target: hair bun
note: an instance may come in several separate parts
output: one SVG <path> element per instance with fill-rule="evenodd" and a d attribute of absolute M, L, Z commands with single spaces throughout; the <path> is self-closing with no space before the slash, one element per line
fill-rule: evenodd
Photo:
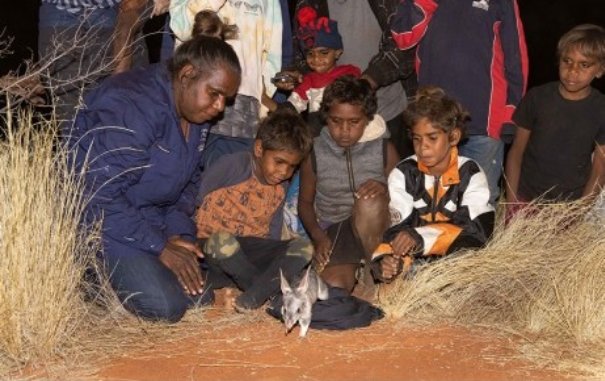
<path fill-rule="evenodd" d="M 225 19 L 223 20 L 216 12 L 208 10 L 204 10 L 199 12 L 195 15 L 193 28 L 192 31 L 192 37 L 199 36 L 214 37 L 223 40 L 237 39 L 238 35 L 238 27 L 234 24 L 228 24 L 229 20 Z"/>

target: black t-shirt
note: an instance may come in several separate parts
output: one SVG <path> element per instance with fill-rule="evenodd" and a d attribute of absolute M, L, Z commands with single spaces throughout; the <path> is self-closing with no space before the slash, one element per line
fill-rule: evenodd
<path fill-rule="evenodd" d="M 522 161 L 518 193 L 522 199 L 531 200 L 543 195 L 547 200 L 577 199 L 581 197 L 585 185 L 590 175 L 592 160 L 591 156 L 596 144 L 605 144 L 605 96 L 594 88 L 587 98 L 577 101 L 564 100 L 558 89 L 560 82 L 552 82 L 547 84 L 531 89 L 524 98 L 514 114 L 513 119 L 518 126 L 530 130 L 531 134 Z"/>

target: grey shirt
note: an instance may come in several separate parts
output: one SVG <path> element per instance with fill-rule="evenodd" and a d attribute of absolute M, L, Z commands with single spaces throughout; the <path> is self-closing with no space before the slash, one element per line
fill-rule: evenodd
<path fill-rule="evenodd" d="M 358 66 L 362 71 L 366 69 L 371 58 L 378 53 L 382 32 L 371 8 L 365 0 L 327 0 L 330 17 L 338 22 L 338 26 L 344 45 L 343 53 L 338 61 L 339 64 L 350 64 Z M 390 121 L 403 111 L 407 104 L 406 94 L 401 82 L 398 81 L 377 90 L 378 104 L 378 112 L 386 121 Z"/>

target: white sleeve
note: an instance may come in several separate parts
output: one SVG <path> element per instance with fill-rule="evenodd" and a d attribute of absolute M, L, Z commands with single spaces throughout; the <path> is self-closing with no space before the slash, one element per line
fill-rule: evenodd
<path fill-rule="evenodd" d="M 406 183 L 404 174 L 398 168 L 394 168 L 388 176 L 388 186 L 390 199 L 389 208 L 391 219 L 391 226 L 401 223 L 404 220 L 409 217 L 413 210 L 413 197 L 406 189 Z"/>

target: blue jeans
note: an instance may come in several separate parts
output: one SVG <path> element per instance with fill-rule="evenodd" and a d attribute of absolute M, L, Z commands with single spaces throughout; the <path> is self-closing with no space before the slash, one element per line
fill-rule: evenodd
<path fill-rule="evenodd" d="M 105 239 L 103 256 L 105 269 L 109 275 L 110 284 L 115 291 L 120 301 L 127 310 L 146 320 L 159 320 L 171 322 L 176 322 L 181 319 L 189 307 L 196 304 L 205 305 L 213 302 L 214 295 L 212 290 L 206 290 L 201 296 L 191 297 L 184 292 L 174 273 L 160 262 L 157 256 L 149 253 L 140 251 L 110 239 Z"/>
<path fill-rule="evenodd" d="M 490 204 L 496 206 L 500 193 L 500 180 L 502 173 L 504 150 L 504 142 L 486 136 L 480 135 L 471 135 L 458 147 L 460 155 L 468 157 L 474 160 L 478 163 L 485 173 L 488 181 L 490 194 Z"/>
<path fill-rule="evenodd" d="M 77 110 L 79 104 L 82 88 L 89 83 L 97 80 L 110 73 L 110 68 L 104 66 L 109 64 L 112 54 L 112 37 L 117 16 L 117 7 L 96 9 L 91 11 L 82 11 L 74 14 L 47 3 L 42 3 L 39 10 L 39 30 L 38 49 L 40 61 L 44 62 L 59 54 L 63 54 L 62 58 L 54 59 L 49 69 L 48 76 L 48 85 L 52 88 L 57 117 L 63 127 L 69 127 Z"/>

